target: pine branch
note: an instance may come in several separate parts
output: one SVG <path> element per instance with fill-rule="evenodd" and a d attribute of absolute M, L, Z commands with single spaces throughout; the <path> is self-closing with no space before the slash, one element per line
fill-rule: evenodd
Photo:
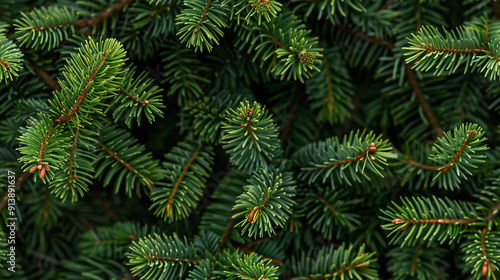
<path fill-rule="evenodd" d="M 122 159 L 115 153 L 106 147 L 102 142 L 98 140 L 98 143 L 105 152 L 107 153 L 118 162 L 122 164 L 125 168 L 132 172 L 136 174 L 146 182 L 150 187 L 154 187 L 153 183 L 146 177 L 129 164 Z"/>
<path fill-rule="evenodd" d="M 87 91 L 90 83 L 94 81 L 95 76 L 97 72 L 106 59 L 106 56 L 112 51 L 110 50 L 106 50 L 98 63 L 95 67 L 92 72 L 88 77 L 87 80 L 84 85 L 83 89 L 81 90 L 76 102 L 71 108 L 68 113 L 62 115 L 55 119 L 59 124 L 69 121 L 80 107 L 82 104 L 87 94 Z"/>
<path fill-rule="evenodd" d="M 167 203 L 166 210 L 165 210 L 167 215 L 170 215 L 171 213 L 171 209 L 173 201 L 173 199 L 180 184 L 185 174 L 193 162 L 196 157 L 199 153 L 199 151 L 197 150 L 195 150 L 191 157 L 190 156 L 189 160 L 184 167 L 174 186 L 174 188 Z"/>

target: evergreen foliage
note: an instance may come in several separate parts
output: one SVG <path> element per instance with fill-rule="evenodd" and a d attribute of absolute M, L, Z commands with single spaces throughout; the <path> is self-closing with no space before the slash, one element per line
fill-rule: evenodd
<path fill-rule="evenodd" d="M 498 279 L 500 275 L 500 123 L 500 3 L 486 0 L 380 0 L 81 0 L 0 0 L 0 213 L 5 226 L 0 228 L 0 279 L 150 279 L 319 280 L 336 279 Z"/>

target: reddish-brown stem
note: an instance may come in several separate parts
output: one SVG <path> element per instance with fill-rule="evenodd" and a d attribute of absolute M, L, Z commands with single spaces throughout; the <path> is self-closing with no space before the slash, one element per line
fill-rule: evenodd
<path fill-rule="evenodd" d="M 77 144 L 79 131 L 79 127 L 76 128 L 76 129 L 73 143 L 71 147 L 71 154 L 70 159 L 69 174 L 68 187 L 66 190 L 68 191 L 72 181 L 73 177 L 73 171 L 74 157 Z"/>
<path fill-rule="evenodd" d="M 292 54 L 294 54 L 294 52 L 288 48 L 286 47 L 275 39 L 272 35 L 266 32 L 265 31 L 266 36 L 267 34 L 269 38 L 270 39 L 274 42 L 275 48 L 276 49 L 278 47 L 282 48 L 286 50 Z"/>
<path fill-rule="evenodd" d="M 333 214 L 334 215 L 338 215 L 338 213 L 328 201 L 324 198 L 318 194 L 316 194 L 316 197 L 330 210 Z"/>
<path fill-rule="evenodd" d="M 175 185 L 171 195 L 169 199 L 167 204 L 166 209 L 167 215 L 172 209 L 172 207 L 171 206 L 173 202 L 173 199 L 180 184 L 184 176 L 188 169 L 191 165 L 198 154 L 199 153 L 197 149 L 190 158 L 188 162 L 184 167 L 184 168 Z"/>
<path fill-rule="evenodd" d="M 208 9 L 209 5 L 211 1 L 212 0 L 208 0 L 204 10 L 202 16 L 199 21 L 196 27 L 195 34 L 198 34 L 199 30 L 199 27 L 203 20 L 206 15 L 206 13 Z"/>
<path fill-rule="evenodd" d="M 121 159 L 117 154 L 107 148 L 102 142 L 98 140 L 98 143 L 101 147 L 103 149 L 110 155 L 118 162 L 120 163 L 126 168 L 130 171 L 135 173 L 141 177 L 141 178 L 147 182 L 150 187 L 154 187 L 151 181 L 143 175 L 138 171 L 131 166 L 126 162 Z"/>
<path fill-rule="evenodd" d="M 442 169 L 442 173 L 446 173 L 453 165 L 458 159 L 462 153 L 469 143 L 471 134 L 468 134 L 466 141 L 463 143 L 459 149 L 460 150 L 456 152 L 454 158 L 448 163 L 444 169 Z"/>
<path fill-rule="evenodd" d="M 151 255 L 151 257 L 146 259 L 148 260 L 146 261 L 151 262 L 157 260 L 168 261 L 185 262 L 191 262 L 200 263 L 201 261 L 202 260 L 195 259 L 191 259 L 173 258 L 167 258 L 154 255 Z"/>
<path fill-rule="evenodd" d="M 44 138 L 40 146 L 38 161 L 38 165 L 42 165 L 43 159 L 43 151 L 48 140 L 52 131 L 52 129 L 50 129 L 47 134 Z"/>
<path fill-rule="evenodd" d="M 347 159 L 337 162 L 331 164 L 327 166 L 320 167 L 316 167 L 316 169 L 320 170 L 325 169 L 329 169 L 335 166 L 340 166 L 355 162 L 363 158 L 367 159 L 365 157 L 367 153 L 367 152 L 371 154 L 373 152 L 369 152 L 368 148 L 367 150 L 360 152 L 353 158 L 351 159 Z"/>
<path fill-rule="evenodd" d="M 416 31 L 418 32 L 420 30 L 422 23 L 422 12 L 421 5 L 420 1 L 417 1 L 416 4 L 417 5 L 416 10 L 417 14 L 416 15 Z"/>
<path fill-rule="evenodd" d="M 409 158 L 406 154 L 404 157 L 406 162 L 416 167 L 426 170 L 436 171 L 443 166 L 430 166 L 422 164 L 419 163 L 409 159 Z"/>
<path fill-rule="evenodd" d="M 30 66 L 41 79 L 54 90 L 61 90 L 61 88 L 59 84 L 53 79 L 52 78 L 46 71 L 41 68 L 40 68 L 33 64 L 29 64 Z"/>
<path fill-rule="evenodd" d="M 88 87 L 91 81 L 93 81 L 98 70 L 105 60 L 107 55 L 112 50 L 107 50 L 104 54 L 102 58 L 94 69 L 90 76 L 88 77 L 87 81 L 84 86 L 80 93 L 80 95 L 77 99 L 77 101 L 72 107 L 68 113 L 66 114 L 61 115 L 60 117 L 56 119 L 57 122 L 62 123 L 69 121 L 80 107 L 83 102 L 85 98 L 87 93 Z"/>
<path fill-rule="evenodd" d="M 117 89 L 121 92 L 123 93 L 130 98 L 139 103 L 143 106 L 146 106 L 148 103 L 146 101 L 142 101 L 140 100 L 136 97 L 132 95 L 123 89 L 119 86 L 117 86 Z"/>
<path fill-rule="evenodd" d="M 484 259 L 487 261 L 487 258 L 485 246 L 485 236 L 487 232 L 487 228 L 485 228 L 487 227 L 483 228 L 481 238 L 481 246 L 483 254 Z"/>
<path fill-rule="evenodd" d="M 405 68 L 408 78 L 409 83 L 412 89 L 415 93 L 417 100 L 420 105 L 425 116 L 429 122 L 434 132 L 435 137 L 442 137 L 444 134 L 442 129 L 439 124 L 437 119 L 431 110 L 429 105 L 423 96 L 422 91 L 419 86 L 414 72 L 409 64 L 405 64 Z"/>
<path fill-rule="evenodd" d="M 405 221 L 401 219 L 397 219 L 393 220 L 393 224 L 396 224 L 405 223 L 403 230 L 406 229 L 406 225 L 411 224 L 415 225 L 416 224 L 443 224 L 441 225 L 449 224 L 453 224 L 460 223 L 458 224 L 468 225 L 473 223 L 477 221 L 478 219 L 476 218 L 472 218 L 474 219 L 438 219 L 422 220 L 424 219 L 416 220 L 409 220 Z"/>

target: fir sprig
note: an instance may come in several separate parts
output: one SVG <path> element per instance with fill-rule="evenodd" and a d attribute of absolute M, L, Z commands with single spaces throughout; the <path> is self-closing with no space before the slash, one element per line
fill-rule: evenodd
<path fill-rule="evenodd" d="M 244 102 L 240 102 L 240 107 L 235 110 L 231 107 L 227 112 L 226 120 L 223 124 L 222 128 L 224 135 L 222 138 L 223 143 L 223 147 L 230 155 L 230 161 L 238 166 L 240 170 L 249 173 L 271 164 L 273 159 L 277 158 L 281 152 L 279 139 L 277 137 L 277 127 L 273 122 L 265 107 L 255 101 L 251 107 L 249 101 Z"/>

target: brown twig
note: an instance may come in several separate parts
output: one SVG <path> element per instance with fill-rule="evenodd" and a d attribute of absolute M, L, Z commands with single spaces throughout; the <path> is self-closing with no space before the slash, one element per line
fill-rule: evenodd
<path fill-rule="evenodd" d="M 203 20 L 206 14 L 208 8 L 211 1 L 212 0 L 208 0 L 204 10 L 202 16 L 199 21 L 196 27 L 195 34 L 198 34 L 199 30 L 199 27 Z"/>
<path fill-rule="evenodd" d="M 46 71 L 41 68 L 40 68 L 35 65 L 30 63 L 29 65 L 42 80 L 54 90 L 57 91 L 61 90 L 61 88 L 59 84 L 53 79 L 52 78 Z"/>
<path fill-rule="evenodd" d="M 408 78 L 409 83 L 413 91 L 415 92 L 417 100 L 421 107 L 423 111 L 425 116 L 429 122 L 434 132 L 434 136 L 438 138 L 444 136 L 443 131 L 439 124 L 428 103 L 423 96 L 422 91 L 419 86 L 414 72 L 409 64 L 405 64 L 405 68 Z"/>
<path fill-rule="evenodd" d="M 355 162 L 361 159 L 362 159 L 366 160 L 366 156 L 367 152 L 371 154 L 372 153 L 368 148 L 367 150 L 359 152 L 354 158 L 349 159 L 345 159 L 341 161 L 335 162 L 327 166 L 317 167 L 315 168 L 319 170 L 325 169 L 329 169 L 335 166 L 337 166 L 346 165 L 346 164 Z"/>
<path fill-rule="evenodd" d="M 425 170 L 437 171 L 443 166 L 430 166 L 419 163 L 412 160 L 406 155 L 404 157 L 406 162 L 414 166 Z"/>
<path fill-rule="evenodd" d="M 68 113 L 62 115 L 55 120 L 55 121 L 59 122 L 59 124 L 69 121 L 76 112 L 80 107 L 84 100 L 86 96 L 89 84 L 93 81 L 98 70 L 105 60 L 107 55 L 112 50 L 107 50 L 101 59 L 98 64 L 94 69 L 90 76 L 88 77 L 87 81 L 84 86 L 80 93 L 80 95 L 77 99 L 77 101 L 72 107 Z"/>
<path fill-rule="evenodd" d="M 191 165 L 198 154 L 199 153 L 197 149 L 190 158 L 188 162 L 184 167 L 184 168 L 175 185 L 171 195 L 168 201 L 166 208 L 166 212 L 168 215 L 172 209 L 171 204 L 172 206 L 174 196 L 175 196 L 177 190 L 179 185 L 188 169 Z"/>
<path fill-rule="evenodd" d="M 123 89 L 119 86 L 117 86 L 117 89 L 121 92 L 123 93 L 128 97 L 139 103 L 144 107 L 145 106 L 150 103 L 146 100 L 147 101 L 142 101 L 140 100 L 136 97 L 132 95 Z"/>
<path fill-rule="evenodd" d="M 144 180 L 147 182 L 150 187 L 154 187 L 153 183 L 147 178 L 142 174 L 131 166 L 126 162 L 120 158 L 117 154 L 107 148 L 101 141 L 97 140 L 99 145 L 110 155 L 118 162 L 120 163 L 126 168 L 130 171 L 137 174 L 138 175 Z"/>
<path fill-rule="evenodd" d="M 278 47 L 282 48 L 286 50 L 292 54 L 294 54 L 294 52 L 288 48 L 286 47 L 275 39 L 270 33 L 266 32 L 265 33 L 268 37 L 270 39 L 274 42 L 275 48 L 276 49 Z"/>
<path fill-rule="evenodd" d="M 195 259 L 191 259 L 173 258 L 168 258 L 162 257 L 155 255 L 151 255 L 150 258 L 147 258 L 148 264 L 149 262 L 153 262 L 156 260 L 168 261 L 179 262 L 193 262 L 197 263 L 197 264 L 201 262 L 201 260 Z"/>

